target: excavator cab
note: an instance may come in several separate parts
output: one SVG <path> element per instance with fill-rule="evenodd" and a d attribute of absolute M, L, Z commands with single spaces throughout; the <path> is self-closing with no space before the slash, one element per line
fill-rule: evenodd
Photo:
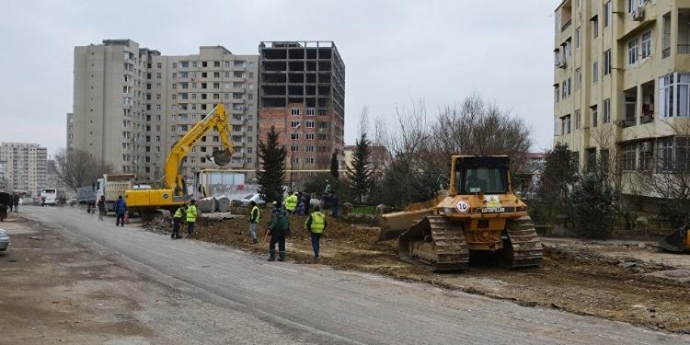
<path fill-rule="evenodd" d="M 462 270 L 468 267 L 471 255 L 481 252 L 493 254 L 503 265 L 511 268 L 539 266 L 542 258 L 542 247 L 531 219 L 527 213 L 527 206 L 512 192 L 509 169 L 509 160 L 507 156 L 476 156 L 456 155 L 451 158 L 450 189 L 444 193 L 439 193 L 435 200 L 409 205 L 405 211 L 381 215 L 381 231 L 379 240 L 398 239 L 398 252 L 402 260 L 421 265 L 434 271 L 449 271 Z"/>

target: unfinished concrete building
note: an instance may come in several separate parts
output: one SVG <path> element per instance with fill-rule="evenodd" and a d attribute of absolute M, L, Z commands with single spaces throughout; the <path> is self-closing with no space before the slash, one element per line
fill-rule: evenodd
<path fill-rule="evenodd" d="M 339 161 L 342 162 L 344 142 L 344 125 L 345 67 L 334 42 L 328 41 L 311 41 L 303 42 L 291 41 L 289 42 L 262 42 L 259 47 L 260 59 L 260 132 L 260 140 L 266 142 L 266 135 L 273 125 L 280 134 L 280 142 L 289 147 L 286 168 L 290 170 L 308 170 L 329 169 L 332 152 L 337 152 Z M 293 174 L 296 181 L 303 178 L 306 174 Z"/>

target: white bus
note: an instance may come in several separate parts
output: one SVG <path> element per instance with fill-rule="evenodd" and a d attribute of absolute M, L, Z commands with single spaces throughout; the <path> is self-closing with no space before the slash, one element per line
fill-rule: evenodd
<path fill-rule="evenodd" d="M 41 201 L 41 206 L 52 205 L 57 205 L 57 193 L 56 189 L 52 188 L 45 188 L 47 189 L 42 189 L 40 193 Z"/>

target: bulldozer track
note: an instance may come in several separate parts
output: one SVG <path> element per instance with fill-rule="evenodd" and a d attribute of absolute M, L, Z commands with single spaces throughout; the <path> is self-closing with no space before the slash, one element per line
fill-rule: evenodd
<path fill-rule="evenodd" d="M 506 230 L 508 236 L 512 247 L 512 259 L 509 265 L 511 268 L 526 267 L 538 267 L 541 262 L 543 254 L 543 249 L 532 220 L 528 215 L 520 218 L 508 220 Z"/>
<path fill-rule="evenodd" d="M 432 244 L 431 249 L 434 253 L 421 253 L 416 249 L 410 248 L 408 253 L 400 253 L 401 258 L 405 261 L 413 263 L 432 271 L 436 272 L 447 271 L 455 271 L 467 269 L 469 264 L 469 252 L 465 238 L 462 229 L 452 225 L 446 217 L 440 216 L 430 215 L 425 217 L 429 224 L 428 233 L 431 237 Z M 423 238 L 416 238 L 415 241 L 423 241 Z"/>

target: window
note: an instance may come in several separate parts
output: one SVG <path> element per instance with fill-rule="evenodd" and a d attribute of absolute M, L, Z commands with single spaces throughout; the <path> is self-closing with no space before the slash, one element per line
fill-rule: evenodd
<path fill-rule="evenodd" d="M 566 115 L 566 116 L 561 117 L 561 135 L 570 134 L 571 130 L 570 129 L 570 115 Z"/>
<path fill-rule="evenodd" d="M 574 126 L 574 130 L 579 130 L 581 126 L 581 113 L 579 109 L 577 111 L 576 109 L 574 113 L 575 121 Z"/>
<path fill-rule="evenodd" d="M 662 118 L 672 117 L 677 116 L 682 117 L 686 117 L 690 116 L 690 74 L 684 73 L 672 73 L 659 78 L 659 83 L 660 113 Z"/>
<path fill-rule="evenodd" d="M 680 136 L 678 137 L 671 137 L 659 139 L 658 144 L 658 157 L 657 168 L 658 172 L 685 172 L 689 170 L 690 166 L 690 161 L 688 154 L 690 151 L 689 142 L 690 144 L 690 138 L 685 136 Z"/>
<path fill-rule="evenodd" d="M 596 16 L 594 16 L 591 21 L 592 21 L 592 27 L 593 37 L 595 40 L 598 36 L 598 29 L 599 31 L 598 24 L 598 17 Z"/>
<path fill-rule="evenodd" d="M 574 72 L 574 86 L 575 90 L 578 90 L 580 88 L 581 84 L 581 70 L 580 68 L 576 68 Z"/>
<path fill-rule="evenodd" d="M 300 109 L 298 108 L 292 108 L 291 111 L 291 115 L 299 115 L 300 113 Z"/>
<path fill-rule="evenodd" d="M 598 113 L 597 106 L 595 105 L 591 107 L 590 106 L 591 119 L 592 123 L 592 127 L 597 127 L 598 123 Z"/>
<path fill-rule="evenodd" d="M 652 50 L 652 35 L 650 30 L 642 35 L 641 42 L 641 54 L 640 59 L 643 59 L 648 57 L 651 56 Z"/>
<path fill-rule="evenodd" d="M 300 122 L 298 121 L 292 121 L 291 124 L 291 128 L 298 128 L 300 126 Z"/>
<path fill-rule="evenodd" d="M 313 152 L 315 151 L 315 147 L 313 146 L 306 146 L 305 148 L 307 152 Z"/>
<path fill-rule="evenodd" d="M 315 126 L 315 122 L 313 121 L 306 121 L 306 128 L 314 128 Z"/>
<path fill-rule="evenodd" d="M 611 23 L 612 11 L 611 1 L 607 1 L 604 5 L 603 11 L 604 17 L 604 27 L 608 27 L 610 24 Z"/>
<path fill-rule="evenodd" d="M 636 144 L 632 142 L 628 142 L 623 145 L 623 171 L 631 171 L 635 170 L 636 152 Z"/>
<path fill-rule="evenodd" d="M 558 84 L 556 84 L 555 86 L 554 84 L 555 102 L 558 103 L 560 99 L 560 88 Z"/>
<path fill-rule="evenodd" d="M 581 33 L 580 27 L 577 27 L 575 31 L 575 44 L 576 48 L 578 48 L 580 47 Z"/>
<path fill-rule="evenodd" d="M 306 139 L 309 140 L 314 140 L 314 134 L 312 133 L 307 133 L 306 135 Z"/>
<path fill-rule="evenodd" d="M 641 170 L 648 171 L 652 170 L 654 166 L 653 161 L 653 151 L 654 153 L 653 145 L 653 141 L 645 141 L 640 142 L 640 146 L 639 169 Z"/>
<path fill-rule="evenodd" d="M 291 152 L 295 152 L 299 151 L 299 146 L 295 145 L 291 145 L 291 149 L 290 147 Z"/>
<path fill-rule="evenodd" d="M 236 78 L 244 78 L 244 72 L 236 71 L 234 72 L 233 73 L 233 77 Z"/>
<path fill-rule="evenodd" d="M 601 150 L 600 151 L 600 165 L 601 171 L 606 174 L 609 170 L 610 161 L 610 157 L 609 150 L 607 149 L 603 149 Z"/>
<path fill-rule="evenodd" d="M 597 83 L 598 81 L 598 62 L 594 62 L 593 64 L 592 73 L 592 77 L 593 83 Z"/>
<path fill-rule="evenodd" d="M 595 148 L 591 148 L 586 150 L 587 167 L 586 168 L 588 172 L 594 172 L 596 168 L 597 164 L 597 159 L 596 150 Z"/>
<path fill-rule="evenodd" d="M 294 140 L 299 140 L 299 134 L 297 133 L 292 133 L 291 135 L 291 139 Z"/>
<path fill-rule="evenodd" d="M 631 65 L 635 64 L 639 59 L 639 39 L 635 38 L 628 43 L 628 64 Z"/>
<path fill-rule="evenodd" d="M 313 157 L 310 157 L 306 158 L 306 163 L 309 164 L 314 164 L 314 160 L 315 161 Z"/>
<path fill-rule="evenodd" d="M 604 75 L 607 75 L 611 73 L 611 68 L 612 70 L 611 63 L 611 50 L 609 49 L 604 52 L 603 57 L 603 63 Z"/>
<path fill-rule="evenodd" d="M 610 99 L 605 99 L 603 102 L 603 123 L 610 123 L 611 121 L 610 103 Z"/>

